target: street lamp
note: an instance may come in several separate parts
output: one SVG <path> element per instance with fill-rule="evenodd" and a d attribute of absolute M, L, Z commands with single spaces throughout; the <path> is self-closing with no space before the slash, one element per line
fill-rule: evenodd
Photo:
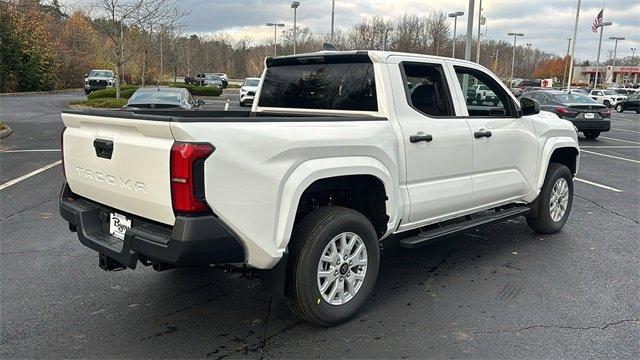
<path fill-rule="evenodd" d="M 569 60 L 569 54 L 571 42 L 572 38 L 567 38 L 568 43 L 567 52 L 565 58 L 565 66 L 563 74 L 562 84 L 564 85 L 566 79 L 568 63 L 567 60 Z M 566 89 L 570 89 L 569 87 Z"/>
<path fill-rule="evenodd" d="M 571 83 L 573 72 L 573 61 L 575 53 L 575 47 L 577 35 L 579 21 L 579 17 L 581 6 L 581 0 L 578 0 L 576 14 L 572 40 L 573 38 L 573 44 L 571 47 L 571 53 L 569 69 L 568 75 L 567 86 L 568 91 L 571 87 Z"/>
<path fill-rule="evenodd" d="M 615 76 L 615 63 L 617 51 L 617 45 L 619 40 L 621 41 L 626 39 L 623 37 L 609 37 L 609 40 L 615 40 L 614 52 L 613 56 L 612 67 L 612 77 Z"/>
<path fill-rule="evenodd" d="M 297 9 L 300 5 L 300 1 L 293 1 L 291 4 L 291 8 L 292 8 L 294 12 L 293 33 L 294 40 L 293 45 L 293 54 L 296 54 L 297 34 Z"/>
<path fill-rule="evenodd" d="M 283 23 L 267 23 L 266 26 L 269 26 L 274 28 L 274 56 L 277 56 L 277 27 L 283 27 L 286 25 Z"/>
<path fill-rule="evenodd" d="M 600 28 L 599 44 L 598 48 L 597 57 L 597 61 L 595 75 L 594 85 L 593 89 L 595 90 L 597 86 L 598 78 L 598 74 L 600 63 L 600 57 L 601 49 L 602 37 L 604 29 L 605 26 L 609 26 L 612 25 L 612 22 L 603 22 L 597 25 L 596 24 L 596 29 Z"/>
<path fill-rule="evenodd" d="M 480 0 L 479 4 L 478 19 L 478 37 L 476 53 L 476 63 L 480 64 L 479 63 L 480 56 L 481 36 L 481 26 L 483 25 L 483 21 L 482 12 L 483 11 L 482 4 L 482 0 Z"/>
<path fill-rule="evenodd" d="M 456 38 L 457 18 L 459 16 L 465 15 L 464 14 L 464 12 L 460 11 L 456 11 L 458 12 L 448 14 L 448 17 L 450 17 L 454 18 L 454 24 L 453 39 L 452 54 L 452 58 L 455 58 Z"/>
<path fill-rule="evenodd" d="M 515 57 L 516 45 L 516 40 L 518 36 L 524 36 L 524 34 L 522 33 L 511 33 L 511 32 L 506 35 L 511 36 L 515 37 L 514 38 L 513 43 L 512 65 L 511 63 L 511 80 L 513 80 L 514 74 Z"/>
<path fill-rule="evenodd" d="M 632 61 L 635 57 L 635 53 L 637 50 L 637 48 L 631 48 L 632 54 Z"/>
<path fill-rule="evenodd" d="M 332 0 L 332 4 L 331 23 L 331 42 L 333 46 L 334 38 L 334 26 L 335 8 L 335 0 Z"/>

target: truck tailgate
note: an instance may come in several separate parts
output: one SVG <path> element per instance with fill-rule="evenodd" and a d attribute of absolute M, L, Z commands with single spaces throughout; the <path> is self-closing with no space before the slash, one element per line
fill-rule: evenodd
<path fill-rule="evenodd" d="M 62 116 L 66 129 L 63 135 L 64 167 L 66 177 L 72 192 L 125 213 L 129 213 L 160 222 L 173 225 L 175 220 L 172 204 L 170 181 L 170 152 L 174 139 L 168 121 L 139 120 L 128 118 L 71 113 L 63 113 Z"/>

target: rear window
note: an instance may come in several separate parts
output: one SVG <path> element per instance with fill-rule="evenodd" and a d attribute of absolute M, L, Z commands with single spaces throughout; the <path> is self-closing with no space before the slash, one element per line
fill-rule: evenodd
<path fill-rule="evenodd" d="M 378 111 L 373 64 L 369 62 L 341 62 L 305 64 L 290 64 L 268 67 L 264 80 L 259 101 L 259 106 L 288 108 L 374 111 Z"/>
<path fill-rule="evenodd" d="M 572 94 L 558 94 L 552 95 L 553 99 L 559 102 L 564 103 L 574 103 L 589 104 L 598 103 L 589 97 L 581 94 L 574 93 L 570 93 Z"/>

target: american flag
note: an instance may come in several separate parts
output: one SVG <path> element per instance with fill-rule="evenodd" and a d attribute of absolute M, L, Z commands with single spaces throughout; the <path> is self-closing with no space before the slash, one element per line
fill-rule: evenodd
<path fill-rule="evenodd" d="M 603 21 L 603 8 L 598 14 L 595 19 L 592 26 L 592 31 L 595 33 L 599 32 L 598 31 L 599 26 Z"/>

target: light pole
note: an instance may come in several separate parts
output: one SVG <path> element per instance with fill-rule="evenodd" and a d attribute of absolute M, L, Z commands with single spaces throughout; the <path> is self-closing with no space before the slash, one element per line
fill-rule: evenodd
<path fill-rule="evenodd" d="M 279 27 L 283 27 L 286 25 L 283 23 L 267 23 L 266 26 L 269 26 L 274 28 L 274 56 L 277 56 L 277 28 Z"/>
<path fill-rule="evenodd" d="M 465 60 L 470 62 L 471 54 L 471 50 L 473 38 L 473 28 L 475 4 L 475 0 L 469 0 L 468 16 L 467 23 L 466 41 L 465 48 Z"/>
<path fill-rule="evenodd" d="M 573 71 L 573 61 L 575 53 L 575 47 L 578 27 L 579 21 L 579 15 L 581 7 L 581 0 L 578 0 L 576 15 L 573 34 L 573 38 L 574 40 L 572 45 L 571 52 L 569 71 L 567 86 L 567 89 L 570 89 Z"/>
<path fill-rule="evenodd" d="M 332 4 L 331 23 L 331 42 L 333 46 L 334 38 L 334 26 L 335 8 L 335 0 L 332 0 Z"/>
<path fill-rule="evenodd" d="M 600 60 L 601 46 L 604 27 L 612 25 L 612 22 L 602 22 L 596 26 L 596 29 L 600 29 L 599 43 L 597 55 L 597 59 L 595 75 L 594 85 L 593 89 L 595 90 L 597 86 L 598 80 L 598 75 L 600 63 Z"/>
<path fill-rule="evenodd" d="M 296 54 L 297 36 L 297 9 L 300 5 L 300 1 L 293 1 L 291 4 L 291 8 L 292 8 L 294 13 L 293 32 L 294 41 L 293 42 L 293 54 Z"/>
<path fill-rule="evenodd" d="M 637 48 L 631 48 L 632 54 L 632 62 L 635 57 L 635 53 L 637 50 Z"/>
<path fill-rule="evenodd" d="M 460 16 L 464 15 L 464 12 L 460 11 L 456 11 L 458 12 L 448 14 L 448 16 L 454 18 L 454 26 L 453 37 L 452 54 L 452 58 L 455 58 L 456 40 L 456 39 L 457 17 Z"/>
<path fill-rule="evenodd" d="M 482 16 L 482 0 L 480 0 L 479 4 L 478 21 L 478 36 L 476 54 L 476 63 L 480 64 L 479 63 L 480 56 L 481 36 Z"/>
<path fill-rule="evenodd" d="M 513 45 L 512 62 L 511 67 L 511 81 L 513 81 L 514 73 L 515 58 L 516 44 L 516 40 L 518 36 L 524 36 L 524 34 L 522 33 L 509 33 L 506 35 L 510 36 L 514 36 Z"/>
<path fill-rule="evenodd" d="M 562 84 L 564 84 L 566 77 L 567 73 L 566 75 L 568 64 L 568 59 L 570 48 L 571 40 L 572 40 L 571 38 L 567 38 L 568 42 L 567 52 L 566 54 L 565 67 L 563 74 Z M 569 90 L 569 88 L 566 89 Z"/>
<path fill-rule="evenodd" d="M 625 37 L 609 37 L 609 40 L 615 40 L 614 51 L 612 65 L 612 82 L 613 80 L 614 75 L 615 77 L 615 64 L 617 52 L 617 47 L 618 41 L 626 40 L 625 39 Z"/>

